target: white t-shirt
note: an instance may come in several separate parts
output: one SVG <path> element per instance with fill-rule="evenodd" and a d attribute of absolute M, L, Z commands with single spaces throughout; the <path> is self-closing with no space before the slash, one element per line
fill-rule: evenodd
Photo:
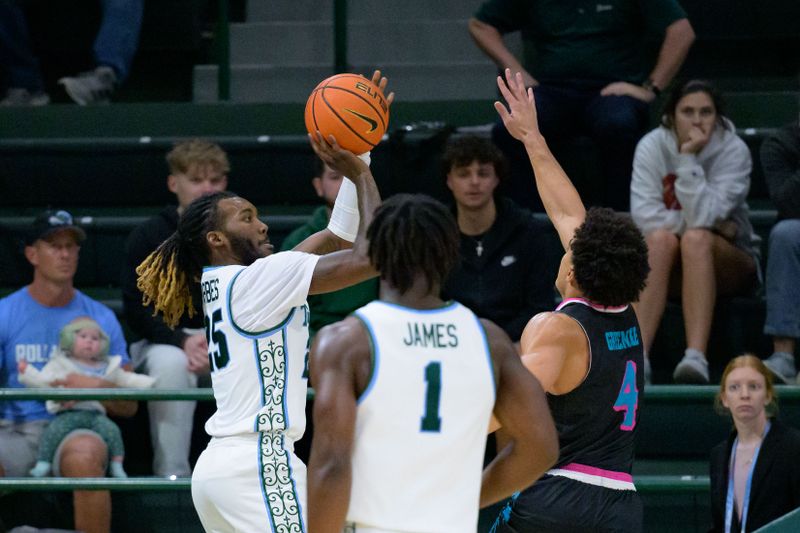
<path fill-rule="evenodd" d="M 214 438 L 256 432 L 278 434 L 289 438 L 288 447 L 302 436 L 305 429 L 305 408 L 307 391 L 308 307 L 306 301 L 313 272 L 320 256 L 291 251 L 274 254 L 258 260 L 248 267 L 236 265 L 205 269 L 202 278 L 202 296 L 211 365 L 211 378 L 217 410 L 205 425 L 206 432 Z"/>

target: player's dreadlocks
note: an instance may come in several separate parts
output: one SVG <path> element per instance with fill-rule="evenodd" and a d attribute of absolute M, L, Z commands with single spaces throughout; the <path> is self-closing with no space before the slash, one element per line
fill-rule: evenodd
<path fill-rule="evenodd" d="M 190 318 L 195 312 L 188 282 L 199 280 L 204 266 L 210 264 L 210 252 L 206 239 L 206 233 L 218 228 L 218 204 L 221 199 L 237 197 L 231 192 L 219 192 L 214 194 L 201 197 L 190 204 L 180 218 L 177 230 L 141 263 L 136 269 L 138 277 L 137 286 L 143 293 L 143 306 L 154 305 L 154 316 L 159 312 L 163 313 L 165 323 L 171 327 L 176 327 L 184 311 L 188 311 Z"/>
<path fill-rule="evenodd" d="M 368 255 L 373 266 L 381 273 L 381 277 L 404 294 L 412 287 L 416 274 L 424 274 L 430 290 L 442 283 L 459 258 L 459 230 L 451 214 L 444 205 L 425 195 L 399 194 L 385 201 L 376 211 L 367 233 L 369 244 Z"/>

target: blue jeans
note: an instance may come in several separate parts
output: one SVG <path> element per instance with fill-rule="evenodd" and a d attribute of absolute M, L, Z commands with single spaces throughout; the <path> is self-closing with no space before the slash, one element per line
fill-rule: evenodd
<path fill-rule="evenodd" d="M 17 0 L 0 0 L 0 64 L 6 72 L 8 88 L 23 88 L 32 93 L 41 92 L 44 88 L 39 63 L 32 51 L 26 18 Z"/>
<path fill-rule="evenodd" d="M 127 78 L 133 58 L 137 50 L 143 14 L 143 0 L 101 0 L 103 12 L 100 27 L 94 42 L 93 49 L 96 64 L 108 66 L 113 68 L 117 77 L 117 82 L 121 83 Z"/>
<path fill-rule="evenodd" d="M 143 0 L 100 0 L 102 7 L 102 19 L 93 46 L 95 64 L 113 67 L 119 83 L 126 79 L 134 56 L 137 49 L 143 14 Z M 18 0 L 0 0 L 0 62 L 8 72 L 8 86 L 14 88 L 25 88 L 32 92 L 43 91 L 44 85 L 39 63 L 32 51 L 26 18 Z"/>
<path fill-rule="evenodd" d="M 786 219 L 777 223 L 770 232 L 766 282 L 767 311 L 764 329 L 766 335 L 782 337 L 800 338 L 800 219 Z"/>
<path fill-rule="evenodd" d="M 598 93 L 606 84 L 574 80 L 544 83 L 534 89 L 539 126 L 550 147 L 558 154 L 559 146 L 583 136 L 591 138 L 598 149 L 603 180 L 601 197 L 586 197 L 586 191 L 579 190 L 586 204 L 610 207 L 619 211 L 628 211 L 633 157 L 636 145 L 646 129 L 650 104 L 628 96 L 602 96 Z M 506 194 L 522 205 L 538 211 L 542 210 L 541 202 L 536 191 L 531 165 L 522 144 L 510 136 L 501 121 L 497 121 L 492 132 L 493 140 L 509 160 L 510 169 L 508 182 L 504 186 Z"/>

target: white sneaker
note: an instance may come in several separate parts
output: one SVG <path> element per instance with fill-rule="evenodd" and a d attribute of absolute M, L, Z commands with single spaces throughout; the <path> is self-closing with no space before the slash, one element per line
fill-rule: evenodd
<path fill-rule="evenodd" d="M 65 90 L 72 100 L 81 105 L 103 104 L 110 102 L 110 97 L 114 90 L 116 85 L 116 76 L 112 68 L 105 66 L 101 66 L 91 71 L 85 72 L 73 77 L 65 77 L 58 80 L 59 84 L 64 86 Z"/>
<path fill-rule="evenodd" d="M 677 365 L 673 373 L 673 378 L 676 383 L 685 384 L 709 384 L 709 379 L 708 362 L 702 355 L 692 354 L 686 354 Z"/>
<path fill-rule="evenodd" d="M 790 354 L 782 352 L 775 352 L 767 359 L 763 361 L 764 364 L 773 375 L 776 382 L 782 384 L 788 384 L 794 381 L 797 374 L 794 357 Z"/>

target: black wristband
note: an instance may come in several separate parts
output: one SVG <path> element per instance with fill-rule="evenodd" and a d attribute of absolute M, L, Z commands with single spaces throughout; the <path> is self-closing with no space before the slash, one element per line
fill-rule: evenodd
<path fill-rule="evenodd" d="M 642 87 L 652 92 L 656 97 L 660 96 L 661 92 L 661 90 L 655 85 L 651 79 L 647 79 L 644 83 L 643 81 Z"/>

